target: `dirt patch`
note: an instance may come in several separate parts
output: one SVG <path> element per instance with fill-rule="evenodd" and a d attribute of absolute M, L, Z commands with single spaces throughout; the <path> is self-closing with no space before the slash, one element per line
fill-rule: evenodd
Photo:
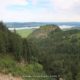
<path fill-rule="evenodd" d="M 0 80 L 24 80 L 20 77 L 13 77 L 13 76 L 9 74 L 10 75 L 5 74 L 1 74 L 0 72 Z"/>

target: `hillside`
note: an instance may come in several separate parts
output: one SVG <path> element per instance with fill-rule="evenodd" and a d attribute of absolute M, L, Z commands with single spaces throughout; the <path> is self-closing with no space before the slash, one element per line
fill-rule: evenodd
<path fill-rule="evenodd" d="M 80 30 L 80 27 L 72 27 L 72 29 L 75 29 Z"/>
<path fill-rule="evenodd" d="M 34 61 L 34 57 L 33 59 L 31 48 L 29 47 L 29 43 L 28 43 L 26 38 L 23 38 L 17 34 L 16 35 L 16 31 L 12 32 L 7 29 L 5 25 L 1 22 L 0 23 L 0 79 L 3 80 L 1 79 L 5 80 L 4 78 L 6 78 L 6 80 L 24 80 L 28 79 L 26 80 L 32 80 L 30 79 L 35 80 L 37 79 L 35 78 L 37 77 L 32 77 L 28 78 L 27 76 L 38 76 L 43 75 L 47 76 L 47 75 L 44 70 L 42 65 L 40 64 L 36 61 Z M 46 78 L 48 79 L 44 78 L 45 79 L 41 78 L 39 78 L 36 80 L 50 80 L 50 78 Z M 9 79 L 12 78 L 14 79 Z"/>
<path fill-rule="evenodd" d="M 6 27 L 1 21 L 0 23 L 0 74 L 4 74 L 2 75 L 5 76 L 11 74 L 15 78 L 17 77 L 15 76 L 20 77 L 24 80 L 44 80 L 57 80 L 61 79 L 66 80 L 79 80 L 80 78 L 80 30 L 75 29 L 73 30 L 62 31 L 58 26 L 54 25 L 48 25 L 42 26 L 38 29 L 34 30 L 27 38 L 23 38 L 17 34 L 15 30 L 14 31 L 14 32 L 9 31 Z M 34 76 L 39 76 L 42 75 L 43 77 L 38 77 L 37 78 Z M 25 77 L 27 76 L 33 76 L 31 77 Z M 49 77 L 45 77 L 43 76 L 47 76 Z M 51 77 L 52 75 L 52 79 Z"/>
<path fill-rule="evenodd" d="M 33 32 L 32 33 L 29 37 L 42 38 L 46 38 L 47 37 L 49 32 L 53 31 L 57 31 L 61 29 L 57 26 L 55 25 L 44 25 L 46 26 L 42 26 L 38 29 L 37 29 Z"/>
<path fill-rule="evenodd" d="M 26 38 L 35 30 L 31 29 L 23 29 L 21 30 L 16 30 L 16 31 L 21 37 Z"/>
<path fill-rule="evenodd" d="M 57 80 L 59 80 L 60 77 L 65 80 L 79 80 L 80 78 L 80 30 L 71 30 L 63 31 L 61 30 L 57 27 L 58 30 L 55 30 L 55 26 L 54 25 L 53 29 L 50 30 L 50 29 L 47 31 L 46 28 L 50 28 L 51 27 L 49 26 L 47 27 L 45 27 L 45 30 L 43 27 L 38 30 L 37 30 L 30 35 L 32 37 L 29 37 L 29 41 L 28 41 L 30 44 L 31 50 L 32 48 L 33 55 L 38 62 L 43 65 L 44 69 L 45 70 L 47 74 L 55 75 L 57 76 Z M 45 37 L 42 36 L 45 35 L 46 33 L 47 37 L 43 36 Z M 40 36 L 41 33 L 40 32 L 42 32 L 43 35 L 42 35 Z M 37 36 L 39 37 L 36 37 Z"/>

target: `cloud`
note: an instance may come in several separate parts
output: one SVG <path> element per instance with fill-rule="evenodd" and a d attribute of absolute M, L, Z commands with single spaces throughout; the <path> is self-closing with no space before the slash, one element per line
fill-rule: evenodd
<path fill-rule="evenodd" d="M 0 4 L 1 2 L 0 6 L 5 6 L 3 7 L 10 5 L 24 5 L 28 4 L 28 1 L 24 0 L 0 0 Z"/>
<path fill-rule="evenodd" d="M 66 13 L 73 12 L 74 15 L 75 11 L 80 11 L 76 9 L 80 7 L 80 0 L 50 0 L 50 1 L 52 4 L 55 10 L 56 11 L 65 13 L 68 12 Z"/>
<path fill-rule="evenodd" d="M 35 5 L 37 4 L 39 0 L 31 0 L 31 2 L 34 6 Z"/>
<path fill-rule="evenodd" d="M 7 21 L 80 21 L 80 0 L 0 0 L 0 20 Z"/>
<path fill-rule="evenodd" d="M 14 15 L 15 17 L 15 13 L 8 10 L 7 7 L 14 5 L 18 5 L 23 6 L 28 4 L 28 1 L 24 0 L 0 0 L 0 4 L 1 2 L 0 7 L 0 20 L 5 20 L 3 21 L 7 20 L 11 18 L 11 20 Z M 16 14 L 17 14 L 17 13 L 16 12 Z"/>
<path fill-rule="evenodd" d="M 0 4 L 1 2 L 0 7 L 0 12 L 4 12 L 2 11 L 8 12 L 7 9 L 8 6 L 17 5 L 21 5 L 21 6 L 29 4 L 28 3 L 28 1 L 24 0 L 0 0 Z M 5 12 L 5 14 L 6 14 L 6 13 Z"/>
<path fill-rule="evenodd" d="M 55 14 L 57 19 L 61 21 L 80 21 L 80 0 L 50 0 L 52 7 L 54 11 L 53 10 L 53 14 Z"/>

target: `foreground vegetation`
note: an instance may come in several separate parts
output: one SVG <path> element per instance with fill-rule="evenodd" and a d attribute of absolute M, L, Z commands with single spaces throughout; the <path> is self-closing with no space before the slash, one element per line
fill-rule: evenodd
<path fill-rule="evenodd" d="M 10 74 L 14 76 L 21 76 L 24 80 L 28 79 L 26 80 L 31 80 L 31 79 L 35 80 L 37 79 L 35 77 L 31 78 L 27 77 L 30 76 L 38 76 L 43 75 L 47 76 L 43 70 L 42 64 L 41 66 L 39 63 L 35 63 L 27 64 L 19 63 L 16 61 L 15 61 L 14 57 L 13 57 L 10 55 L 0 55 L 0 73 L 6 74 Z M 42 80 L 44 79 L 43 78 L 40 79 L 39 77 L 37 80 Z M 48 80 L 50 79 L 45 79 L 43 80 Z"/>
<path fill-rule="evenodd" d="M 27 78 L 26 76 L 37 76 L 42 75 L 47 75 L 43 69 L 43 66 L 37 62 L 34 62 L 31 54 L 32 53 L 30 49 L 28 44 L 27 39 L 23 38 L 22 38 L 15 32 L 17 31 L 12 32 L 11 33 L 1 21 L 0 23 L 0 72 L 6 74 L 10 74 L 14 76 L 20 76 L 24 79 L 31 80 L 31 78 Z M 32 79 L 33 80 L 48 80 L 51 78 L 47 79 L 49 78 L 46 79 L 38 78 L 37 79 L 34 77 Z"/>

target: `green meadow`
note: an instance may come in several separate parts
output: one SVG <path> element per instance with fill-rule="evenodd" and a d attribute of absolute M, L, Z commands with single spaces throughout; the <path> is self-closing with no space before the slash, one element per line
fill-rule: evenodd
<path fill-rule="evenodd" d="M 17 32 L 21 37 L 25 38 L 29 36 L 33 31 L 33 29 L 24 29 L 20 30 L 17 30 Z"/>

